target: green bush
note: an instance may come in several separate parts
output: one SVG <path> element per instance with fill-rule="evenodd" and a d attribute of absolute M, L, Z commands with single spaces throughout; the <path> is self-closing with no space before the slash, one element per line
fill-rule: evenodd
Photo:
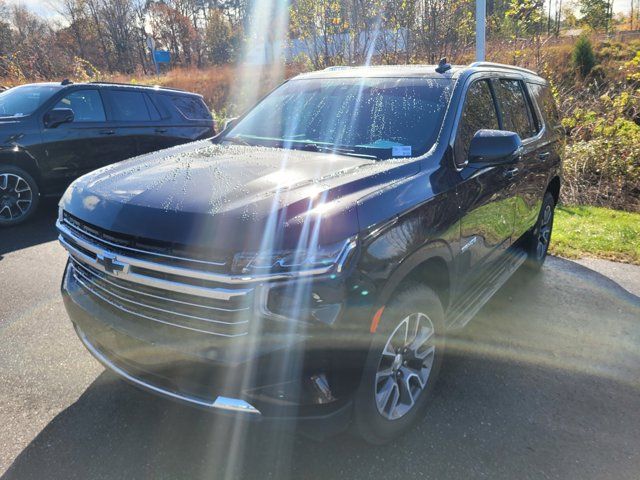
<path fill-rule="evenodd" d="M 579 71 L 581 76 L 584 78 L 588 75 L 596 64 L 595 56 L 591 42 L 588 37 L 583 35 L 577 40 L 572 53 L 572 63 L 575 69 Z"/>
<path fill-rule="evenodd" d="M 565 149 L 563 199 L 564 203 L 576 205 L 583 204 L 598 205 L 633 211 L 640 212 L 640 127 L 635 122 L 623 117 L 618 113 L 629 106 L 624 102 L 625 94 L 615 100 L 604 97 L 600 101 L 613 111 L 608 117 L 591 110 L 576 110 L 572 116 L 564 119 L 563 124 L 572 136 L 572 141 Z"/>

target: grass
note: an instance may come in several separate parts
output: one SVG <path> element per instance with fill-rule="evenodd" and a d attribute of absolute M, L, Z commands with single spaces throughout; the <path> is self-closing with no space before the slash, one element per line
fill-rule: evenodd
<path fill-rule="evenodd" d="M 550 250 L 553 254 L 568 258 L 593 257 L 640 265 L 640 213 L 625 212 L 600 207 L 582 206 L 575 207 L 557 207 L 555 215 L 553 236 Z"/>

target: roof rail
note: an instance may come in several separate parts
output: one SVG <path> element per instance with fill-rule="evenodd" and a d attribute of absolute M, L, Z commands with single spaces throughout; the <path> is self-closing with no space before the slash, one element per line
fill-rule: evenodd
<path fill-rule="evenodd" d="M 90 84 L 101 85 L 99 84 L 108 85 L 123 86 L 143 88 L 153 88 L 173 91 L 187 93 L 192 93 L 179 89 L 175 88 L 156 85 L 146 85 L 130 83 L 120 82 L 98 81 L 87 82 Z"/>
<path fill-rule="evenodd" d="M 526 73 L 538 76 L 538 75 L 535 71 L 521 67 L 503 64 L 493 62 L 481 61 L 470 63 L 469 67 L 494 67 L 523 72 Z"/>
<path fill-rule="evenodd" d="M 337 71 L 344 70 L 352 68 L 353 67 L 347 66 L 339 65 L 337 66 L 331 66 L 324 69 L 324 71 Z"/>

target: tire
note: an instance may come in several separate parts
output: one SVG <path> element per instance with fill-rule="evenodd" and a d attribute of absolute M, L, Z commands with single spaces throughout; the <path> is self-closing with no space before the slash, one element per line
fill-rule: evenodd
<path fill-rule="evenodd" d="M 0 227 L 8 227 L 17 225 L 29 219 L 36 212 L 39 202 L 39 190 L 37 184 L 31 175 L 20 168 L 8 165 L 0 165 Z"/>
<path fill-rule="evenodd" d="M 540 212 L 534 229 L 529 233 L 529 237 L 526 241 L 525 246 L 528 257 L 526 264 L 529 270 L 535 273 L 540 271 L 546 259 L 552 234 L 555 208 L 555 201 L 553 196 L 550 192 L 546 192 L 544 196 Z"/>
<path fill-rule="evenodd" d="M 367 442 L 378 445 L 385 444 L 407 431 L 419 421 L 430 397 L 438 376 L 444 353 L 444 312 L 440 300 L 433 290 L 425 286 L 415 285 L 402 290 L 386 308 L 370 347 L 359 388 L 355 396 L 354 409 L 354 426 L 357 433 Z M 404 326 L 408 325 L 411 332 L 418 330 L 415 326 L 420 321 L 420 340 L 425 339 L 431 329 L 432 337 L 413 353 L 401 353 L 394 356 L 389 354 L 391 350 L 398 351 L 404 335 Z M 408 344 L 414 346 L 420 343 L 415 341 L 416 335 L 410 334 Z M 385 404 L 384 393 L 393 390 Z M 401 372 L 384 377 L 388 370 Z M 422 358 L 433 346 L 433 353 Z M 396 396 L 398 392 L 396 410 L 393 406 Z M 410 395 L 406 385 L 413 391 L 414 395 Z M 421 382 L 425 386 L 418 388 Z M 428 363 L 431 367 L 426 370 Z"/>

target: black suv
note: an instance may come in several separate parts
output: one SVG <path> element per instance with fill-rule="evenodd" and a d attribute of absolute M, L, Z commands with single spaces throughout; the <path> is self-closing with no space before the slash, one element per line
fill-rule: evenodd
<path fill-rule="evenodd" d="M 59 239 L 70 255 L 61 287 L 65 305 L 82 342 L 100 362 L 140 388 L 210 410 L 232 412 L 241 417 L 293 421 L 318 437 L 344 428 L 351 419 L 363 437 L 374 444 L 388 441 L 416 422 L 432 392 L 445 349 L 448 331 L 463 327 L 522 263 L 539 270 L 546 257 L 560 185 L 562 136 L 549 84 L 529 70 L 487 63 L 455 68 L 444 63 L 438 66 L 361 67 L 333 69 L 301 75 L 283 84 L 214 139 L 106 167 L 74 182 L 61 200 L 58 223 Z"/>
<path fill-rule="evenodd" d="M 14 225 L 25 220 L 36 210 L 40 195 L 49 196 L 60 196 L 71 181 L 81 175 L 106 165 L 135 156 L 187 142 L 211 137 L 215 134 L 212 116 L 201 96 L 172 89 L 101 83 L 74 84 L 65 80 L 61 83 L 28 84 L 10 89 L 0 94 L 0 227 Z"/>

